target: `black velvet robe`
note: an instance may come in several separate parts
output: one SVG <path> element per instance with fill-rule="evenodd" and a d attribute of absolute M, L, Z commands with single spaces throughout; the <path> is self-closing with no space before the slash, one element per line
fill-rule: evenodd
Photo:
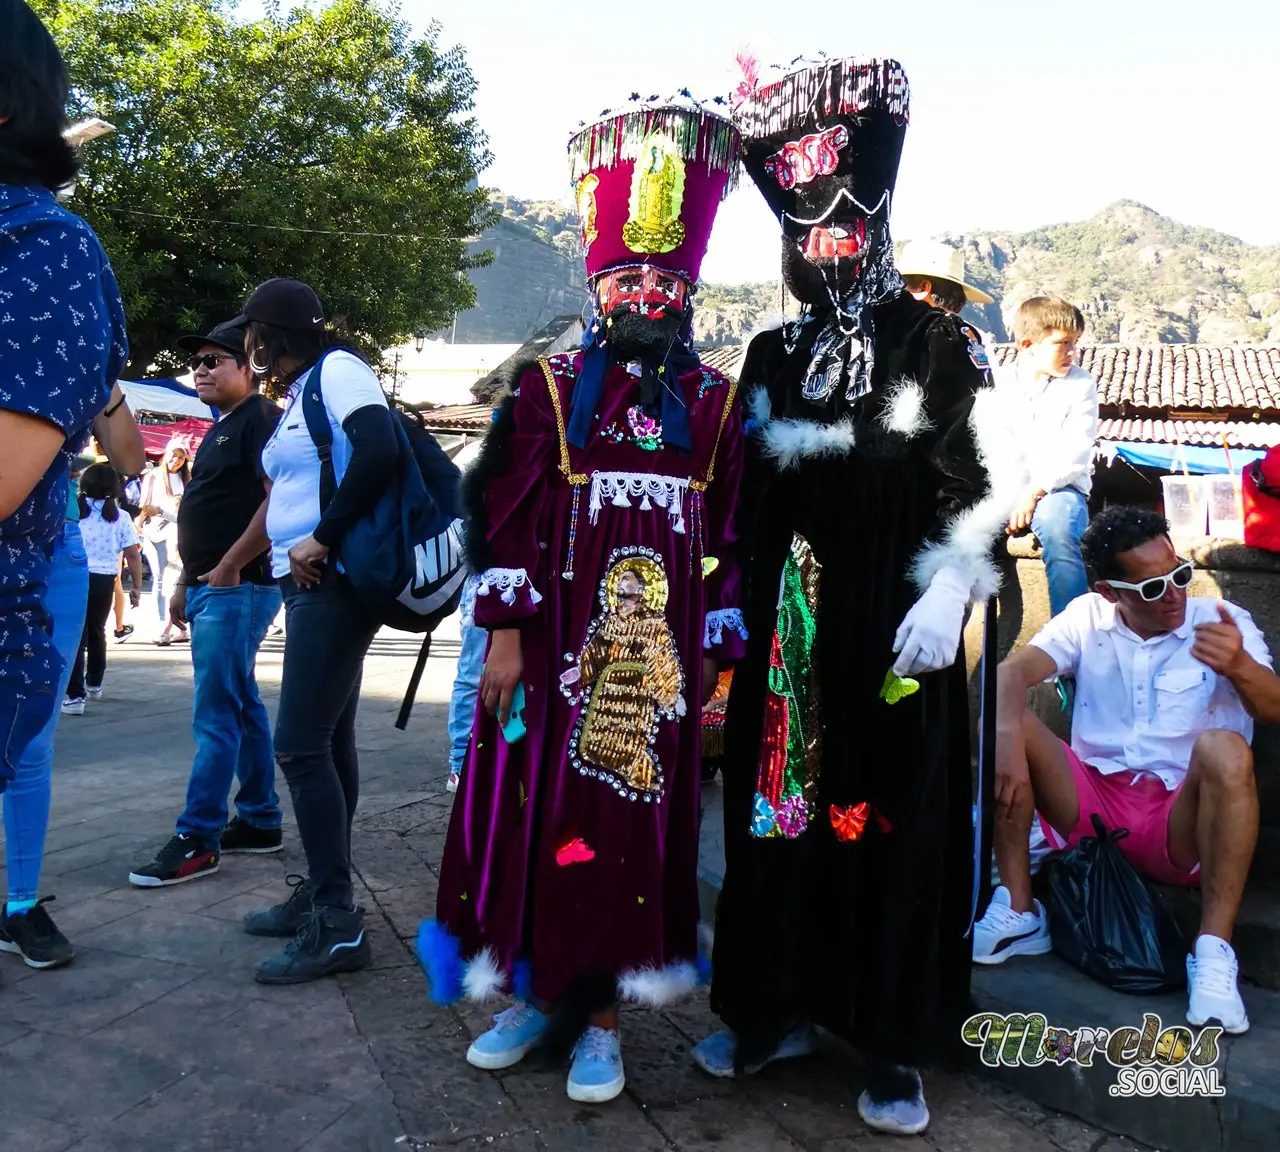
<path fill-rule="evenodd" d="M 891 706 L 879 698 L 896 630 L 919 595 L 907 572 L 927 540 L 962 566 L 969 561 L 947 534 L 957 515 L 990 497 L 988 479 L 970 419 L 975 394 L 991 384 L 978 338 L 958 321 L 903 294 L 875 307 L 876 348 L 870 393 L 850 402 L 840 398 L 828 409 L 806 402 L 799 391 L 816 322 L 790 355 L 780 330 L 761 334 L 751 342 L 739 381 L 747 403 L 761 386 L 769 393 L 767 416 L 757 394 L 748 477 L 740 508 L 755 510 L 746 528 L 748 656 L 737 666 L 728 707 L 724 769 L 726 874 L 716 918 L 711 1006 L 738 1037 L 740 1066 L 768 1053 L 794 1020 L 806 1018 L 854 1042 L 868 1055 L 912 1065 L 928 1059 L 944 1023 L 968 1001 L 972 860 L 971 779 L 964 653 L 948 669 L 920 676 L 919 692 Z M 815 665 L 824 723 L 816 819 L 795 839 L 750 836 L 772 638 L 777 617 L 780 573 L 795 532 L 805 536 L 822 568 Z M 913 379 L 923 403 L 917 427 L 894 431 L 884 425 L 895 384 Z M 833 453 L 815 442 L 792 453 L 806 431 L 785 421 L 813 421 L 828 426 L 851 420 L 854 446 Z M 828 811 L 868 802 L 866 829 L 857 841 L 838 840 Z M 799 457 L 784 467 L 777 453 Z"/>

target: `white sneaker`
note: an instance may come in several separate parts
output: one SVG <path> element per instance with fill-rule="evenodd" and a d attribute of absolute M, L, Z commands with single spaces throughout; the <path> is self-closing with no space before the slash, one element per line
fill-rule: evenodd
<path fill-rule="evenodd" d="M 102 684 L 97 686 L 87 686 L 86 689 L 87 698 L 92 699 L 100 699 L 103 695 L 103 688 Z"/>
<path fill-rule="evenodd" d="M 1246 1010 L 1238 988 L 1238 961 L 1230 944 L 1215 936 L 1201 935 L 1196 939 L 1194 955 L 1188 955 L 1186 965 L 1189 988 L 1187 1021 L 1196 1026 L 1201 1026 L 1215 1018 L 1228 1034 L 1242 1034 L 1250 1028 Z"/>
<path fill-rule="evenodd" d="M 1042 955 L 1052 950 L 1046 914 L 1042 904 L 1035 899 L 1033 912 L 1018 913 L 1011 910 L 1009 890 L 1002 885 L 995 889 L 992 900 L 982 918 L 974 927 L 973 962 L 988 965 L 1002 963 L 1014 955 Z"/>
<path fill-rule="evenodd" d="M 460 781 L 460 773 L 451 771 L 448 776 L 445 787 L 447 792 L 452 793 L 456 793 L 458 789 Z"/>
<path fill-rule="evenodd" d="M 83 715 L 85 711 L 85 702 L 84 698 L 77 698 L 65 697 L 61 707 L 62 714 L 77 715 Z"/>

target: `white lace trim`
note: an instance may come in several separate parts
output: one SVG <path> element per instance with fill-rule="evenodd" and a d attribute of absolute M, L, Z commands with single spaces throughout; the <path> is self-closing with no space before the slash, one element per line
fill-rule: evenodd
<path fill-rule="evenodd" d="M 534 587 L 526 569 L 490 568 L 479 575 L 476 591 L 477 596 L 488 596 L 492 589 L 498 589 L 505 604 L 512 605 L 515 601 L 517 588 L 528 586 L 531 603 L 535 605 L 541 602 L 543 598 Z"/>
<path fill-rule="evenodd" d="M 629 508 L 633 497 L 640 497 L 642 510 L 650 510 L 654 504 L 667 510 L 674 532 L 683 534 L 685 530 L 683 503 L 690 481 L 684 478 L 638 473 L 598 471 L 592 474 L 589 513 L 590 522 L 595 525 L 606 500 L 616 507 Z"/>
<path fill-rule="evenodd" d="M 735 631 L 745 640 L 748 636 L 741 610 L 737 608 L 711 610 L 706 614 L 704 629 L 704 648 L 710 649 L 723 643 L 725 628 Z"/>

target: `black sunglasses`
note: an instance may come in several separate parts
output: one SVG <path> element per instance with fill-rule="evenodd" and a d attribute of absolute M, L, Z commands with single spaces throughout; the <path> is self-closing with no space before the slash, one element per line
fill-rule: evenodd
<path fill-rule="evenodd" d="M 242 359 L 238 355 L 227 353 L 211 353 L 195 357 L 189 361 L 189 368 L 192 372 L 196 371 L 201 367 L 211 371 L 215 369 L 221 360 L 233 360 L 239 363 Z"/>

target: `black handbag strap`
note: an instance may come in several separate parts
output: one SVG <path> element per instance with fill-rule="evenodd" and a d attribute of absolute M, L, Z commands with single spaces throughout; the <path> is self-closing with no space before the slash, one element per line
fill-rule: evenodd
<path fill-rule="evenodd" d="M 1249 476 L 1259 493 L 1271 497 L 1280 498 L 1280 486 L 1270 485 L 1266 482 L 1262 467 L 1263 457 L 1253 461 L 1249 466 Z"/>

